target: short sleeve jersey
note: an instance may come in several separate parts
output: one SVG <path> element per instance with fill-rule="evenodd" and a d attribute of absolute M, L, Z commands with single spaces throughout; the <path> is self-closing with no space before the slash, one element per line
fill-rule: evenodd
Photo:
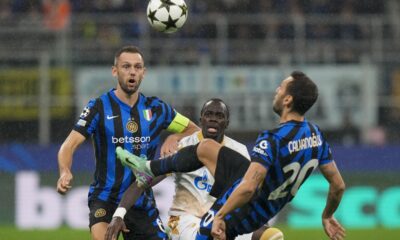
<path fill-rule="evenodd" d="M 167 129 L 173 120 L 177 113 L 173 108 L 156 97 L 147 97 L 140 93 L 136 103 L 132 108 L 117 98 L 113 89 L 112 89 L 98 98 L 90 100 L 84 109 L 74 127 L 74 130 L 82 134 L 83 136 L 92 138 L 94 147 L 96 164 L 93 183 L 90 185 L 89 194 L 89 201 L 92 199 L 97 199 L 118 204 L 123 194 L 128 187 L 134 180 L 134 176 L 132 172 L 129 168 L 123 166 L 120 161 L 116 158 L 115 149 L 119 146 L 130 151 L 135 155 L 139 155 L 148 159 L 154 159 L 157 147 L 160 142 L 160 134 L 163 129 Z M 135 207 L 144 208 L 153 207 L 155 203 L 152 191 L 148 189 L 136 202 Z"/>
<path fill-rule="evenodd" d="M 268 169 L 267 175 L 263 183 L 262 190 L 266 199 L 259 201 L 261 208 L 266 210 L 267 215 L 274 216 L 287 203 L 291 201 L 304 181 L 305 181 L 318 165 L 326 164 L 333 161 L 330 148 L 322 133 L 317 126 L 305 120 L 304 122 L 290 121 L 282 124 L 276 129 L 269 131 L 265 131 L 260 134 L 256 142 L 251 154 L 252 161 L 260 163 Z"/>

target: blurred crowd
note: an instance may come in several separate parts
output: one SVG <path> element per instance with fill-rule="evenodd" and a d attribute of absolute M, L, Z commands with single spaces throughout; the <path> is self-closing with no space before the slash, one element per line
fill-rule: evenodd
<path fill-rule="evenodd" d="M 190 27 L 184 28 L 174 35 L 183 38 L 191 38 L 214 39 L 218 37 L 218 27 L 214 20 L 196 21 L 204 19 L 198 16 L 217 14 L 229 18 L 227 37 L 232 40 L 261 39 L 281 39 L 292 40 L 299 36 L 296 31 L 296 25 L 301 23 L 302 18 L 312 16 L 317 17 L 307 23 L 302 34 L 306 39 L 315 40 L 324 39 L 355 40 L 372 37 L 371 27 L 366 24 L 359 24 L 355 16 L 382 15 L 386 10 L 385 1 L 367 0 L 256 0 L 249 1 L 241 0 L 185 0 L 190 9 L 191 19 L 195 19 Z M 72 15 L 81 13 L 99 15 L 104 13 L 113 14 L 131 14 L 136 16 L 144 14 L 148 1 L 139 0 L 7 0 L 1 0 L 0 5 L 0 21 L 18 15 L 29 16 L 33 19 L 38 18 L 44 18 L 45 26 L 52 30 L 63 29 L 68 23 Z M 111 44 L 119 45 L 123 39 L 137 38 L 145 34 L 147 23 L 144 27 L 142 22 L 138 22 L 134 16 L 129 24 L 123 21 L 119 24 L 111 21 L 96 21 L 89 19 L 80 26 L 78 30 L 80 35 L 96 38 L 108 38 L 113 39 Z M 256 20 L 247 20 L 233 17 L 238 13 L 243 14 L 264 15 Z M 351 61 L 352 56 L 346 56 L 347 50 L 344 55 L 338 57 L 343 58 L 343 62 Z M 208 46 L 197 46 L 195 50 L 208 50 Z M 153 30 L 150 36 L 163 37 Z M 390 31 L 384 31 L 384 34 L 390 34 Z"/>
<path fill-rule="evenodd" d="M 249 1 L 241 0 L 185 0 L 190 9 L 190 21 L 187 26 L 174 34 L 175 39 L 202 39 L 206 41 L 181 41 L 168 42 L 168 37 L 155 31 L 149 31 L 147 21 L 143 20 L 148 1 L 140 0 L 4 0 L 0 2 L 0 19 L 4 22 L 14 16 L 25 16 L 18 22 L 33 23 L 26 16 L 44 23 L 48 29 L 57 31 L 65 28 L 69 22 L 74 21 L 72 36 L 82 36 L 82 47 L 87 40 L 88 47 L 95 47 L 97 51 L 106 56 L 120 45 L 132 39 L 139 39 L 144 35 L 149 36 L 153 39 L 161 39 L 171 49 L 179 49 L 184 52 L 185 58 L 171 59 L 170 52 L 161 53 L 166 49 L 153 48 L 149 52 L 155 52 L 159 56 L 156 61 L 151 60 L 151 64 L 164 64 L 163 56 L 168 56 L 166 60 L 168 64 L 174 63 L 193 64 L 198 63 L 198 54 L 207 53 L 213 60 L 228 64 L 252 64 L 260 62 L 274 64 L 279 63 L 280 57 L 274 56 L 284 52 L 293 51 L 287 44 L 279 48 L 279 43 L 283 41 L 293 41 L 300 36 L 308 40 L 323 40 L 328 43 L 315 44 L 315 51 L 307 52 L 308 56 L 303 56 L 311 62 L 320 62 L 327 58 L 340 63 L 358 62 L 367 47 L 368 40 L 373 38 L 373 30 L 371 24 L 356 17 L 363 16 L 381 16 L 388 11 L 387 1 L 363 0 L 256 0 Z M 221 37 L 221 22 L 203 17 L 212 15 L 227 18 L 227 26 L 222 27 L 227 29 L 225 35 L 231 42 L 228 51 L 232 52 L 238 56 L 225 56 L 211 40 Z M 328 44 L 332 40 L 342 40 L 346 42 L 337 49 Z M 79 17 L 70 18 L 75 14 L 87 14 L 91 16 L 82 21 Z M 393 33 L 389 28 L 382 30 L 383 38 Z M 266 49 L 267 55 L 259 51 L 260 47 Z M 355 42 L 367 38 L 366 44 Z M 106 18 L 100 14 L 116 14 Z M 258 45 L 246 40 L 255 40 L 259 41 Z M 307 23 L 301 20 L 308 17 Z M 242 18 L 235 16 L 240 13 Z M 251 52 L 256 54 L 245 54 Z"/>
<path fill-rule="evenodd" d="M 228 38 L 235 39 L 255 38 L 260 39 L 268 38 L 283 39 L 294 39 L 296 35 L 295 30 L 296 21 L 306 16 L 323 16 L 325 21 L 314 20 L 312 24 L 308 24 L 305 29 L 305 38 L 310 39 L 358 39 L 371 36 L 371 30 L 367 27 L 363 27 L 356 23 L 354 15 L 360 16 L 367 14 L 379 15 L 385 12 L 385 1 L 367 0 L 257 0 L 248 1 L 240 0 L 204 0 L 200 1 L 192 0 L 186 0 L 190 10 L 190 15 L 215 14 L 233 15 L 238 13 L 243 14 L 279 14 L 287 19 L 278 18 L 265 22 L 265 20 L 252 24 L 240 21 L 229 25 Z M 46 26 L 55 30 L 64 28 L 71 15 L 77 13 L 99 14 L 104 13 L 121 13 L 144 14 L 148 1 L 139 0 L 13 0 L 1 0 L 0 5 L 0 20 L 23 14 L 34 18 L 40 16 L 44 17 Z M 204 24 L 197 28 L 186 28 L 179 32 L 179 36 L 185 38 L 217 38 L 217 25 Z M 129 26 L 119 29 L 109 30 L 114 33 L 121 31 L 122 37 L 136 37 L 143 33 L 142 27 L 136 22 L 132 22 Z M 333 23 L 327 19 L 329 15 L 337 17 L 341 20 Z"/>
<path fill-rule="evenodd" d="M 0 43 L 3 53 L 10 49 L 15 57 L 15 62 L 20 61 L 13 48 L 36 56 L 35 51 L 48 48 L 60 50 L 58 43 L 62 42 L 57 34 L 70 25 L 68 39 L 72 43 L 67 49 L 69 61 L 73 64 L 108 64 L 115 49 L 128 42 L 137 44 L 146 50 L 147 61 L 150 65 L 199 64 L 204 56 L 208 57 L 207 61 L 213 64 L 242 65 L 261 64 L 280 64 L 287 58 L 287 64 L 320 63 L 360 63 L 366 55 L 371 58 L 370 62 L 380 64 L 387 61 L 387 72 L 391 72 L 390 67 L 397 68 L 389 60 L 381 60 L 397 50 L 389 50 L 385 52 L 386 48 L 400 46 L 395 44 L 378 44 L 376 37 L 394 42 L 400 35 L 399 23 L 377 25 L 381 19 L 396 22 L 399 13 L 388 2 L 400 5 L 398 0 L 387 1 L 371 0 L 205 0 L 185 0 L 190 9 L 188 23 L 172 37 L 166 34 L 150 31 L 145 15 L 148 0 L 0 0 L 0 7 L 0 38 Z M 360 131 L 344 119 L 343 133 L 339 134 L 345 142 L 358 142 L 360 138 Z M 398 124 L 388 112 L 400 114 L 400 110 L 383 109 L 379 122 L 389 122 L 393 125 Z M 22 25 L 20 36 L 22 40 L 18 43 L 17 38 L 11 38 L 7 29 Z M 383 131 L 378 128 L 370 134 L 372 138 L 380 141 Z M 389 94 L 392 83 L 379 89 L 385 94 Z M 3 62 L 11 63 L 9 59 L 4 58 Z M 224 18 L 228 21 L 215 21 Z M 390 75 L 384 79 L 393 79 Z M 220 23 L 227 24 L 221 28 Z M 23 35 L 26 30 L 33 29 Z M 106 18 L 103 14 L 110 14 Z M 58 59 L 65 56 L 61 54 Z M 387 133 L 393 134 L 394 130 Z M 36 28 L 30 27 L 35 24 Z M 298 39 L 307 40 L 302 42 Z"/>
<path fill-rule="evenodd" d="M 378 14 L 384 11 L 384 1 L 368 0 L 337 0 L 333 1 L 329 0 L 254 0 L 250 1 L 240 0 L 223 0 L 219 1 L 211 0 L 204 0 L 200 1 L 192 0 L 186 0 L 186 3 L 191 6 L 191 11 L 194 13 L 214 12 L 235 13 L 284 13 L 307 14 L 338 14 L 344 11 L 352 11 L 357 14 Z M 1 0 L 1 7 L 2 11 L 10 11 L 10 13 L 25 13 L 31 11 L 42 11 L 44 6 L 52 2 L 67 3 L 70 5 L 72 12 L 130 12 L 143 11 L 146 7 L 148 1 L 138 0 L 98 0 L 94 1 L 90 0 Z"/>

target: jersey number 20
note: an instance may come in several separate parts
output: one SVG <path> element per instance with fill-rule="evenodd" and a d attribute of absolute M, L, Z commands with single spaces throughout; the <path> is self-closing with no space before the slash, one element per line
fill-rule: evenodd
<path fill-rule="evenodd" d="M 318 161 L 317 159 L 313 159 L 309 161 L 301 168 L 301 166 L 298 162 L 294 162 L 285 166 L 283 169 L 284 173 L 286 173 L 291 172 L 289 178 L 280 186 L 272 192 L 270 194 L 268 198 L 270 200 L 275 200 L 279 198 L 282 198 L 287 196 L 289 190 L 288 187 L 290 185 L 294 182 L 294 184 L 291 188 L 289 193 L 293 196 L 295 196 L 300 186 L 303 182 L 306 175 L 309 171 L 309 170 L 313 171 L 318 165 Z"/>

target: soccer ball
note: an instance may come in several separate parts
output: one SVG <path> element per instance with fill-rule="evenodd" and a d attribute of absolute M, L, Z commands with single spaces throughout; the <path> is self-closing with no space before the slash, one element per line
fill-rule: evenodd
<path fill-rule="evenodd" d="M 282 232 L 277 228 L 269 227 L 271 228 L 267 228 L 263 233 L 260 239 L 261 240 L 284 240 L 284 237 Z"/>
<path fill-rule="evenodd" d="M 167 33 L 171 33 L 175 32 L 184 25 L 187 18 L 188 13 L 188 9 L 186 4 L 184 0 L 150 0 L 147 7 L 147 18 L 152 27 L 157 30 L 161 32 Z"/>

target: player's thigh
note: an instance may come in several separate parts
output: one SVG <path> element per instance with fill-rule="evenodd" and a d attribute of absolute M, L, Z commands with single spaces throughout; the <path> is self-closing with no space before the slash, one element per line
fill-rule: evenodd
<path fill-rule="evenodd" d="M 126 227 L 131 231 L 123 234 L 125 240 L 157 240 L 168 239 L 165 229 L 159 215 L 158 209 L 152 208 L 154 209 L 144 210 L 132 208 L 128 210 L 128 211 L 124 219 Z"/>
<path fill-rule="evenodd" d="M 192 215 L 186 214 L 185 215 L 177 216 L 171 216 L 169 219 L 168 225 L 171 231 L 170 232 L 170 236 L 172 240 L 190 240 L 195 239 L 196 234 L 199 229 L 200 221 L 201 219 Z"/>
<path fill-rule="evenodd" d="M 92 240 L 103 240 L 105 236 L 108 224 L 109 223 L 104 222 L 100 222 L 95 224 L 91 227 L 91 236 Z"/>
<path fill-rule="evenodd" d="M 99 200 L 94 200 L 89 202 L 89 226 L 91 233 L 92 239 L 104 239 L 104 238 L 108 224 L 111 220 L 114 212 L 117 206 L 118 205 Z"/>

